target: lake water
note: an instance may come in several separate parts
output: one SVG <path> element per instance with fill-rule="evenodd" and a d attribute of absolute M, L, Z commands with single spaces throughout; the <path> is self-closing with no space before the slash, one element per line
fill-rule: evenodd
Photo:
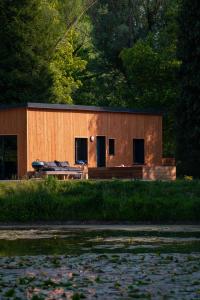
<path fill-rule="evenodd" d="M 131 299 L 200 299 L 200 226 L 43 226 L 42 227 L 13 229 L 6 227 L 0 227 L 0 299 L 13 299 L 17 300 L 30 299 L 36 300 L 43 299 L 103 299 L 118 299 L 122 300 Z"/>

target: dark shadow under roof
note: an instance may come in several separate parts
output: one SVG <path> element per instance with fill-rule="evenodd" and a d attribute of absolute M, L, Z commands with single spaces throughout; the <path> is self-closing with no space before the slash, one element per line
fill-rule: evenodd
<path fill-rule="evenodd" d="M 143 114 L 158 115 L 162 115 L 163 113 L 164 112 L 148 109 L 144 110 L 140 109 L 117 108 L 113 107 L 108 107 L 90 106 L 78 105 L 58 104 L 37 103 L 33 103 L 29 102 L 30 103 L 22 104 L 0 105 L 0 110 L 4 109 L 23 108 L 45 109 L 52 110 L 62 110 L 79 111 L 83 111 L 104 112 L 124 113 L 137 114 Z"/>

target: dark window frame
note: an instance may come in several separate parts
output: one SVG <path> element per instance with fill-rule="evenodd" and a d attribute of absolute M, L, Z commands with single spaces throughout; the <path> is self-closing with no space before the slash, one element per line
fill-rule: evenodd
<path fill-rule="evenodd" d="M 114 138 L 109 138 L 108 145 L 108 150 L 109 156 L 115 156 L 116 151 L 115 150 L 116 143 Z M 114 144 L 109 144 L 112 142 Z"/>
<path fill-rule="evenodd" d="M 7 179 L 17 179 L 19 175 L 18 176 L 19 169 L 19 165 L 18 146 L 18 134 L 0 134 L 0 156 L 1 154 L 0 162 L 0 166 L 1 168 L 0 173 L 0 177 L 2 177 L 2 180 Z M 9 138 L 15 139 L 14 140 L 10 141 L 10 146 L 14 146 L 14 148 L 5 148 L 6 144 L 8 147 L 9 143 Z"/>
<path fill-rule="evenodd" d="M 81 161 L 84 161 L 87 165 L 88 161 L 88 138 L 86 137 L 75 137 L 75 142 L 74 146 L 75 154 L 75 164 L 78 164 L 80 160 Z M 80 147 L 85 147 L 85 149 L 82 149 L 82 153 L 81 154 L 80 150 L 81 152 Z M 79 141 L 80 143 L 78 146 Z M 85 146 L 84 144 L 85 141 Z"/>

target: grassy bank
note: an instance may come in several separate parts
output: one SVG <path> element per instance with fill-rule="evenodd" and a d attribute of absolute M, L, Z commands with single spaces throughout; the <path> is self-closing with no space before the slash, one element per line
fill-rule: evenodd
<path fill-rule="evenodd" d="M 61 182 L 54 180 L 48 180 L 43 182 L 4 183 L 0 184 L 0 222 L 23 222 L 46 221 L 106 221 L 157 222 L 163 223 L 168 222 L 200 222 L 200 181 L 152 182 L 130 181 L 73 181 Z"/>

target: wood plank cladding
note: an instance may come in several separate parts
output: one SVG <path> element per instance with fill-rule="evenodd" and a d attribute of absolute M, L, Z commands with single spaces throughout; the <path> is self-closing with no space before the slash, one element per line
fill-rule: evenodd
<path fill-rule="evenodd" d="M 27 113 L 26 108 L 14 108 L 12 109 L 6 109 L 0 110 L 0 135 L 17 135 L 17 146 L 18 166 L 18 177 L 22 177 L 26 174 L 27 170 Z"/>
<path fill-rule="evenodd" d="M 163 180 L 167 181 L 176 179 L 176 167 L 174 166 L 155 166 L 151 167 L 145 166 L 135 166 L 131 167 L 119 167 L 97 168 L 90 168 L 88 169 L 88 173 L 89 179 L 115 179 L 113 178 L 122 179 L 134 179 L 155 180 Z"/>
<path fill-rule="evenodd" d="M 27 108 L 28 120 L 27 128 L 28 144 L 28 171 L 32 170 L 31 163 L 36 159 L 48 161 L 57 160 L 64 161 L 68 160 L 71 165 L 75 165 L 75 138 L 88 138 L 88 167 L 93 168 L 97 167 L 96 150 L 96 136 L 106 136 L 106 167 L 121 166 L 119 165 L 131 166 L 133 163 L 133 139 L 144 139 L 145 147 L 145 161 L 146 165 L 160 165 L 162 160 L 162 115 L 138 114 L 134 114 L 123 112 L 114 112 L 70 110 L 56 110 L 44 108 Z M 109 155 L 109 151 L 108 146 L 109 142 L 109 138 L 115 139 L 115 155 Z M 94 136 L 94 142 L 90 141 L 90 136 Z"/>

